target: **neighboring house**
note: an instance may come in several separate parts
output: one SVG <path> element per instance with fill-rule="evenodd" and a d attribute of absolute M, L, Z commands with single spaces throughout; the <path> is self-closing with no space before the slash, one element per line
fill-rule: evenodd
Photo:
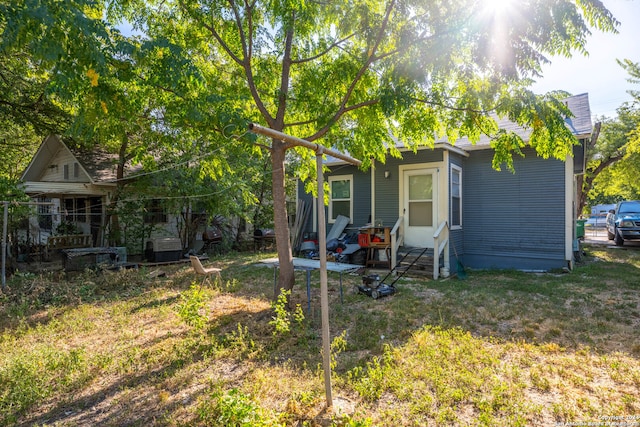
<path fill-rule="evenodd" d="M 21 178 L 25 192 L 36 202 L 42 202 L 37 208 L 37 214 L 29 219 L 29 228 L 20 236 L 33 244 L 51 246 L 51 240 L 62 240 L 69 227 L 81 233 L 88 239 L 83 240 L 75 238 L 69 239 L 75 245 L 105 246 L 109 244 L 107 235 L 110 225 L 108 210 L 117 189 L 117 167 L 118 155 L 104 152 L 99 149 L 84 151 L 72 149 L 58 136 L 50 135 L 41 144 Z M 141 254 L 149 249 L 151 240 L 179 239 L 181 245 L 199 251 L 212 241 L 204 233 L 213 229 L 200 217 L 207 216 L 204 212 L 191 213 L 192 224 L 196 222 L 194 236 L 186 236 L 183 215 L 168 212 L 161 198 L 150 199 L 144 194 L 144 210 L 125 218 L 121 214 L 119 221 L 124 242 L 131 254 Z M 251 227 L 238 218 L 229 220 L 229 229 L 244 238 Z M 140 167 L 126 167 L 124 179 L 133 180 Z M 48 238 L 55 235 L 55 239 Z"/>
<path fill-rule="evenodd" d="M 392 266 L 396 263 L 402 250 L 409 247 L 435 248 L 437 262 L 433 274 L 436 279 L 442 266 L 456 270 L 456 255 L 465 267 L 483 269 L 547 270 L 574 267 L 575 231 L 576 175 L 584 172 L 584 145 L 591 136 L 592 126 L 588 95 L 582 94 L 564 100 L 574 116 L 565 121 L 580 142 L 574 149 L 574 156 L 563 161 L 538 157 L 533 149 L 524 149 L 525 158 L 514 157 L 515 174 L 508 171 L 498 172 L 492 168 L 493 151 L 488 138 L 483 136 L 475 145 L 464 139 L 451 143 L 440 141 L 432 148 L 425 148 L 417 151 L 403 150 L 401 160 L 388 155 L 386 163 L 376 165 L 367 172 L 333 159 L 327 161 L 330 171 L 326 177 L 330 190 L 330 200 L 327 209 L 328 228 L 339 214 L 349 217 L 352 221 L 345 231 L 357 232 L 360 227 L 372 222 L 390 227 Z M 518 132 L 526 142 L 531 132 L 503 119 L 498 125 Z M 306 231 L 317 230 L 315 216 L 307 223 Z M 300 184 L 298 198 L 312 200 Z"/>
<path fill-rule="evenodd" d="M 21 177 L 25 191 L 34 201 L 50 203 L 38 206 L 37 218 L 30 218 L 27 237 L 36 244 L 46 244 L 48 237 L 54 234 L 61 234 L 61 224 L 74 228 L 85 235 L 90 236 L 91 244 L 101 246 L 106 244 L 107 216 L 107 209 L 116 189 L 116 173 L 117 155 L 103 152 L 99 150 L 86 151 L 72 150 L 57 136 L 51 135 L 44 140 Z M 158 202 L 150 201 L 143 216 L 143 222 L 157 226 L 165 236 L 178 236 L 175 223 Z"/>

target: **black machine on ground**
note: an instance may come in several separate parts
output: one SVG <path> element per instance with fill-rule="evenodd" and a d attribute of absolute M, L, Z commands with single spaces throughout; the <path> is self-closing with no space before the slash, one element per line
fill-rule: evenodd
<path fill-rule="evenodd" d="M 395 283 L 406 273 L 429 248 L 415 248 L 406 253 L 402 258 L 387 274 L 381 281 L 380 276 L 376 274 L 364 276 L 362 285 L 357 285 L 356 288 L 357 293 L 361 293 L 371 297 L 374 299 L 394 294 L 396 291 Z M 396 276 L 390 284 L 386 284 L 385 282 L 398 268 L 404 259 L 413 252 L 419 251 L 421 251 L 419 255 L 405 268 Z"/>

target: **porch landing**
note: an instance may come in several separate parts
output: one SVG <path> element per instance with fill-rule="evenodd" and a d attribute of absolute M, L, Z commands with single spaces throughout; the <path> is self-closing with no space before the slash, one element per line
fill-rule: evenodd
<path fill-rule="evenodd" d="M 432 248 L 421 248 L 417 247 L 401 246 L 398 250 L 398 259 L 396 268 L 398 272 L 406 271 L 410 274 L 415 274 L 429 276 L 433 276 L 434 256 L 434 252 Z"/>

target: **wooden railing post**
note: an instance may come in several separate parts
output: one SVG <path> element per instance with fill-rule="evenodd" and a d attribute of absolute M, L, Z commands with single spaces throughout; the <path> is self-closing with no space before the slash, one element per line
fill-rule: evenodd
<path fill-rule="evenodd" d="M 399 246 L 403 243 L 403 218 L 404 217 L 400 216 L 394 225 L 390 233 L 391 235 L 391 269 L 395 268 L 397 261 L 397 255 Z"/>
<path fill-rule="evenodd" d="M 449 259 L 448 255 L 449 241 L 449 230 L 448 226 L 447 221 L 443 221 L 438 227 L 433 236 L 434 242 L 434 252 L 433 275 L 434 280 L 437 280 L 439 277 L 439 258 L 441 253 L 445 252 L 444 261 L 444 267 L 449 269 Z M 440 241 L 442 237 L 442 243 Z"/>

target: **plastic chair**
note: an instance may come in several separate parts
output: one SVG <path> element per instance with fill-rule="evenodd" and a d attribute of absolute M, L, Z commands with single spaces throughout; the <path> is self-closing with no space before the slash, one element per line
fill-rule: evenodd
<path fill-rule="evenodd" d="M 198 257 L 191 255 L 189 256 L 193 268 L 197 275 L 203 275 L 204 277 L 203 282 L 210 278 L 213 274 L 217 275 L 217 279 L 222 283 L 221 272 L 221 268 L 211 267 L 204 267 Z"/>

